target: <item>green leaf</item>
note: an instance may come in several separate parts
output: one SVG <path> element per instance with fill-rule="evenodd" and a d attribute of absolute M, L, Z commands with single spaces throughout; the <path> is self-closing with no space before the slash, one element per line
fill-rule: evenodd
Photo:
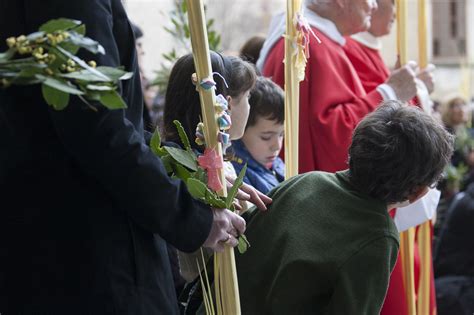
<path fill-rule="evenodd" d="M 240 254 L 244 254 L 250 246 L 250 244 L 248 241 L 248 240 L 245 235 L 243 235 L 243 234 L 239 236 L 238 241 L 238 245 L 237 247 Z"/>
<path fill-rule="evenodd" d="M 169 155 L 164 155 L 166 156 L 161 157 L 161 161 L 162 161 L 167 173 L 167 174 L 171 174 L 173 171 L 172 165 L 174 162 L 173 158 Z"/>
<path fill-rule="evenodd" d="M 224 200 L 219 197 L 213 192 L 211 190 L 207 189 L 205 198 L 205 202 L 210 205 L 216 208 L 220 208 L 222 209 L 226 208 L 226 204 L 225 200 Z"/>
<path fill-rule="evenodd" d="M 239 187 L 243 184 L 243 179 L 245 176 L 247 168 L 247 164 L 245 164 L 243 168 L 241 170 L 231 189 L 230 190 L 226 199 L 226 207 L 229 208 L 232 204 L 234 199 L 238 192 Z"/>
<path fill-rule="evenodd" d="M 115 87 L 110 86 L 106 85 L 99 85 L 89 84 L 85 86 L 88 90 L 99 91 L 111 91 L 115 90 Z"/>
<path fill-rule="evenodd" d="M 3 78 L 9 78 L 7 79 L 13 78 L 17 78 L 19 73 L 14 71 L 8 70 L 0 69 L 0 77 Z"/>
<path fill-rule="evenodd" d="M 42 84 L 42 93 L 45 100 L 47 104 L 51 106 L 56 110 L 62 110 L 67 107 L 67 106 L 69 102 L 69 94 L 56 89 L 49 86 L 45 84 Z"/>
<path fill-rule="evenodd" d="M 158 156 L 161 157 L 162 157 L 169 154 L 167 152 L 161 145 L 161 138 L 158 127 L 156 128 L 152 136 L 150 143 L 150 147 L 153 153 Z"/>
<path fill-rule="evenodd" d="M 102 76 L 98 76 L 95 72 L 91 72 L 87 69 L 85 70 L 78 71 L 62 74 L 61 73 L 61 77 L 65 78 L 72 79 L 80 80 L 90 82 L 109 82 L 113 81 L 110 78 Z"/>
<path fill-rule="evenodd" d="M 97 91 L 87 91 L 87 94 L 85 96 L 86 99 L 92 101 L 100 102 L 101 96 L 101 92 Z"/>
<path fill-rule="evenodd" d="M 119 80 L 127 80 L 133 77 L 133 72 L 127 72 L 119 68 L 108 67 L 104 66 L 100 66 L 95 69 L 98 71 L 109 78 L 113 81 L 116 82 Z"/>
<path fill-rule="evenodd" d="M 65 43 L 69 43 L 77 47 L 80 47 L 85 49 L 89 51 L 94 54 L 100 53 L 101 54 L 105 54 L 105 50 L 102 45 L 101 45 L 96 41 L 88 37 L 86 37 L 73 31 L 72 31 L 68 34 L 70 34 L 69 38 L 65 41 Z M 76 53 L 74 52 L 70 51 L 72 52 L 70 53 Z M 64 45 L 60 45 L 63 46 L 64 48 Z"/>
<path fill-rule="evenodd" d="M 176 161 L 189 169 L 193 171 L 197 171 L 197 161 L 196 157 L 194 153 L 177 148 L 171 147 L 164 147 L 164 148 Z"/>
<path fill-rule="evenodd" d="M 187 151 L 192 151 L 192 149 L 188 138 L 181 123 L 177 120 L 174 120 L 173 122 L 176 127 L 180 139 L 184 147 Z"/>
<path fill-rule="evenodd" d="M 71 59 L 77 63 L 77 64 L 83 68 L 88 70 L 93 73 L 97 76 L 99 77 L 103 77 L 105 79 L 109 79 L 109 78 L 99 71 L 94 68 L 91 67 L 85 62 L 81 59 L 70 53 L 70 52 L 59 46 L 56 46 L 57 50 L 67 57 Z"/>
<path fill-rule="evenodd" d="M 27 58 L 23 58 L 19 59 L 9 60 L 2 62 L 0 62 L 0 67 L 4 68 L 15 67 L 28 66 L 32 66 L 45 67 L 45 65 L 42 65 L 36 62 L 36 61 L 33 57 L 29 57 Z"/>
<path fill-rule="evenodd" d="M 175 33 L 175 32 L 170 29 L 171 28 L 166 27 L 162 28 L 168 33 L 172 35 L 176 34 Z"/>
<path fill-rule="evenodd" d="M 1 53 L 0 54 L 0 63 L 8 61 L 14 56 L 15 52 L 15 50 L 11 48 L 6 51 L 7 52 Z"/>
<path fill-rule="evenodd" d="M 187 188 L 190 194 L 196 199 L 204 199 L 206 195 L 206 192 L 207 188 L 205 184 L 198 180 L 193 178 L 189 178 L 186 182 Z"/>
<path fill-rule="evenodd" d="M 207 22 L 207 29 L 213 28 L 212 27 L 214 23 L 214 19 L 209 19 Z"/>
<path fill-rule="evenodd" d="M 190 38 L 190 30 L 188 25 L 186 24 L 183 26 L 185 38 Z"/>
<path fill-rule="evenodd" d="M 75 27 L 81 24 L 81 21 L 73 20 L 72 19 L 60 18 L 61 19 L 57 19 L 51 20 L 42 25 L 39 29 L 41 31 L 48 33 L 52 33 L 58 31 L 65 31 Z"/>
<path fill-rule="evenodd" d="M 12 82 L 13 84 L 18 85 L 32 85 L 42 83 L 42 81 L 33 77 L 16 77 Z"/>
<path fill-rule="evenodd" d="M 60 91 L 70 94 L 79 95 L 83 95 L 84 93 L 83 91 L 79 90 L 74 86 L 70 83 L 64 80 L 52 78 L 37 74 L 35 77 L 43 81 L 43 84 Z"/>
<path fill-rule="evenodd" d="M 45 34 L 45 32 L 39 31 L 37 32 L 35 32 L 30 34 L 26 36 L 27 40 L 31 41 L 35 41 L 37 39 L 42 38 Z"/>
<path fill-rule="evenodd" d="M 69 41 L 64 41 L 64 42 L 60 44 L 60 46 L 72 53 L 74 55 L 76 55 L 80 47 L 76 45 Z M 70 30 L 70 32 L 74 32 L 80 35 L 84 36 L 86 32 L 86 25 L 84 24 L 82 24 Z"/>
<path fill-rule="evenodd" d="M 206 186 L 206 184 L 194 178 L 187 178 L 186 183 L 188 190 L 193 197 L 200 200 L 213 207 L 218 208 L 225 208 L 225 201 L 221 199 L 213 192 Z"/>
<path fill-rule="evenodd" d="M 207 183 L 207 175 L 205 171 L 201 168 L 197 168 L 199 169 L 193 174 L 193 178 L 199 180 L 204 183 Z"/>
<path fill-rule="evenodd" d="M 50 68 L 54 69 L 58 69 L 62 64 L 66 64 L 69 58 L 64 55 L 61 51 L 58 50 L 59 46 L 54 47 L 50 46 L 43 45 L 43 48 L 45 48 L 49 49 L 49 54 L 52 54 L 56 55 L 56 59 L 50 66 Z"/>
<path fill-rule="evenodd" d="M 71 30 L 81 35 L 85 35 L 86 33 L 86 25 L 84 24 L 82 24 L 73 29 Z"/>
<path fill-rule="evenodd" d="M 117 91 L 105 91 L 105 92 L 101 94 L 100 102 L 106 107 L 109 109 L 122 109 L 127 108 L 126 104 L 120 95 Z"/>
<path fill-rule="evenodd" d="M 18 75 L 21 78 L 29 78 L 33 77 L 37 74 L 42 74 L 44 70 L 41 68 L 33 67 L 29 67 L 21 70 Z"/>
<path fill-rule="evenodd" d="M 15 78 L 12 83 L 19 85 L 28 85 L 35 84 L 43 82 L 43 80 L 37 78 L 36 76 L 37 74 L 41 74 L 43 73 L 43 69 L 37 68 L 26 68 L 22 70 L 21 70 Z M 3 77 L 2 73 L 0 71 L 0 77 Z"/>
<path fill-rule="evenodd" d="M 179 164 L 176 164 L 172 167 L 174 167 L 174 172 L 178 178 L 184 181 L 186 181 L 190 178 L 192 177 L 192 173 L 186 168 L 183 166 Z"/>

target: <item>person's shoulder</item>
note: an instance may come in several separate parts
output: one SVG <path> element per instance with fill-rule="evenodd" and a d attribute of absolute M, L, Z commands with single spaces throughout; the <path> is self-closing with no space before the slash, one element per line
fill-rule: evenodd
<path fill-rule="evenodd" d="M 291 189 L 296 189 L 299 191 L 305 190 L 309 191 L 314 190 L 315 186 L 319 183 L 324 182 L 328 182 L 332 181 L 333 174 L 320 171 L 313 171 L 301 174 L 292 177 L 284 181 L 280 186 L 281 188 L 286 190 Z"/>
<path fill-rule="evenodd" d="M 363 45 L 351 37 L 350 36 L 346 36 L 348 37 L 345 37 L 346 41 L 344 47 L 343 45 L 343 49 L 346 53 L 351 54 L 360 53 L 363 49 Z"/>

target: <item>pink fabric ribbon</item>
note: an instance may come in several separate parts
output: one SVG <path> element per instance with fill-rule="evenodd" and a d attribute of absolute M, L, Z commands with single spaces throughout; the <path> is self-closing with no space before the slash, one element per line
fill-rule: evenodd
<path fill-rule="evenodd" d="M 207 171 L 208 179 L 208 186 L 214 191 L 220 191 L 223 187 L 219 175 L 218 170 L 223 167 L 223 163 L 222 158 L 217 154 L 216 150 L 210 148 L 206 148 L 204 154 L 198 157 L 198 165 Z"/>

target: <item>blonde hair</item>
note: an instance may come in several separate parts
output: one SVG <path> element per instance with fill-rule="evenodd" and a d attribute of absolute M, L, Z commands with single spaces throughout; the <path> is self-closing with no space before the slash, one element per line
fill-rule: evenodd
<path fill-rule="evenodd" d="M 452 120 L 452 109 L 454 105 L 461 104 L 462 106 L 466 106 L 468 105 L 467 101 L 464 97 L 460 96 L 454 96 L 445 101 L 444 103 L 441 107 L 442 115 L 442 120 L 446 127 L 455 127 L 454 124 Z"/>

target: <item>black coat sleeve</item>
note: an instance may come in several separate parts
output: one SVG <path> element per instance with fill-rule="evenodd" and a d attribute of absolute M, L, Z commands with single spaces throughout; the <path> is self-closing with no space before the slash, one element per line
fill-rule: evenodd
<path fill-rule="evenodd" d="M 105 47 L 106 55 L 91 55 L 81 50 L 79 57 L 88 60 L 93 59 L 100 65 L 116 67 L 124 64 L 128 71 L 134 71 L 134 77 L 121 86 L 121 93 L 128 106 L 127 110 L 108 110 L 100 106 L 97 111 L 89 110 L 77 97 L 72 97 L 68 107 L 62 111 L 49 110 L 52 123 L 60 139 L 67 151 L 77 162 L 83 170 L 102 185 L 120 210 L 124 211 L 138 224 L 147 230 L 158 234 L 178 249 L 185 251 L 192 251 L 198 248 L 208 236 L 212 222 L 212 213 L 209 207 L 193 199 L 188 192 L 183 182 L 170 179 L 167 175 L 162 163 L 151 151 L 147 145 L 143 134 L 141 118 L 142 100 L 135 49 L 128 20 L 120 0 L 47 0 L 43 1 L 25 0 L 26 23 L 28 29 L 34 30 L 49 19 L 63 17 L 81 20 L 87 27 L 86 35 L 100 42 Z"/>

